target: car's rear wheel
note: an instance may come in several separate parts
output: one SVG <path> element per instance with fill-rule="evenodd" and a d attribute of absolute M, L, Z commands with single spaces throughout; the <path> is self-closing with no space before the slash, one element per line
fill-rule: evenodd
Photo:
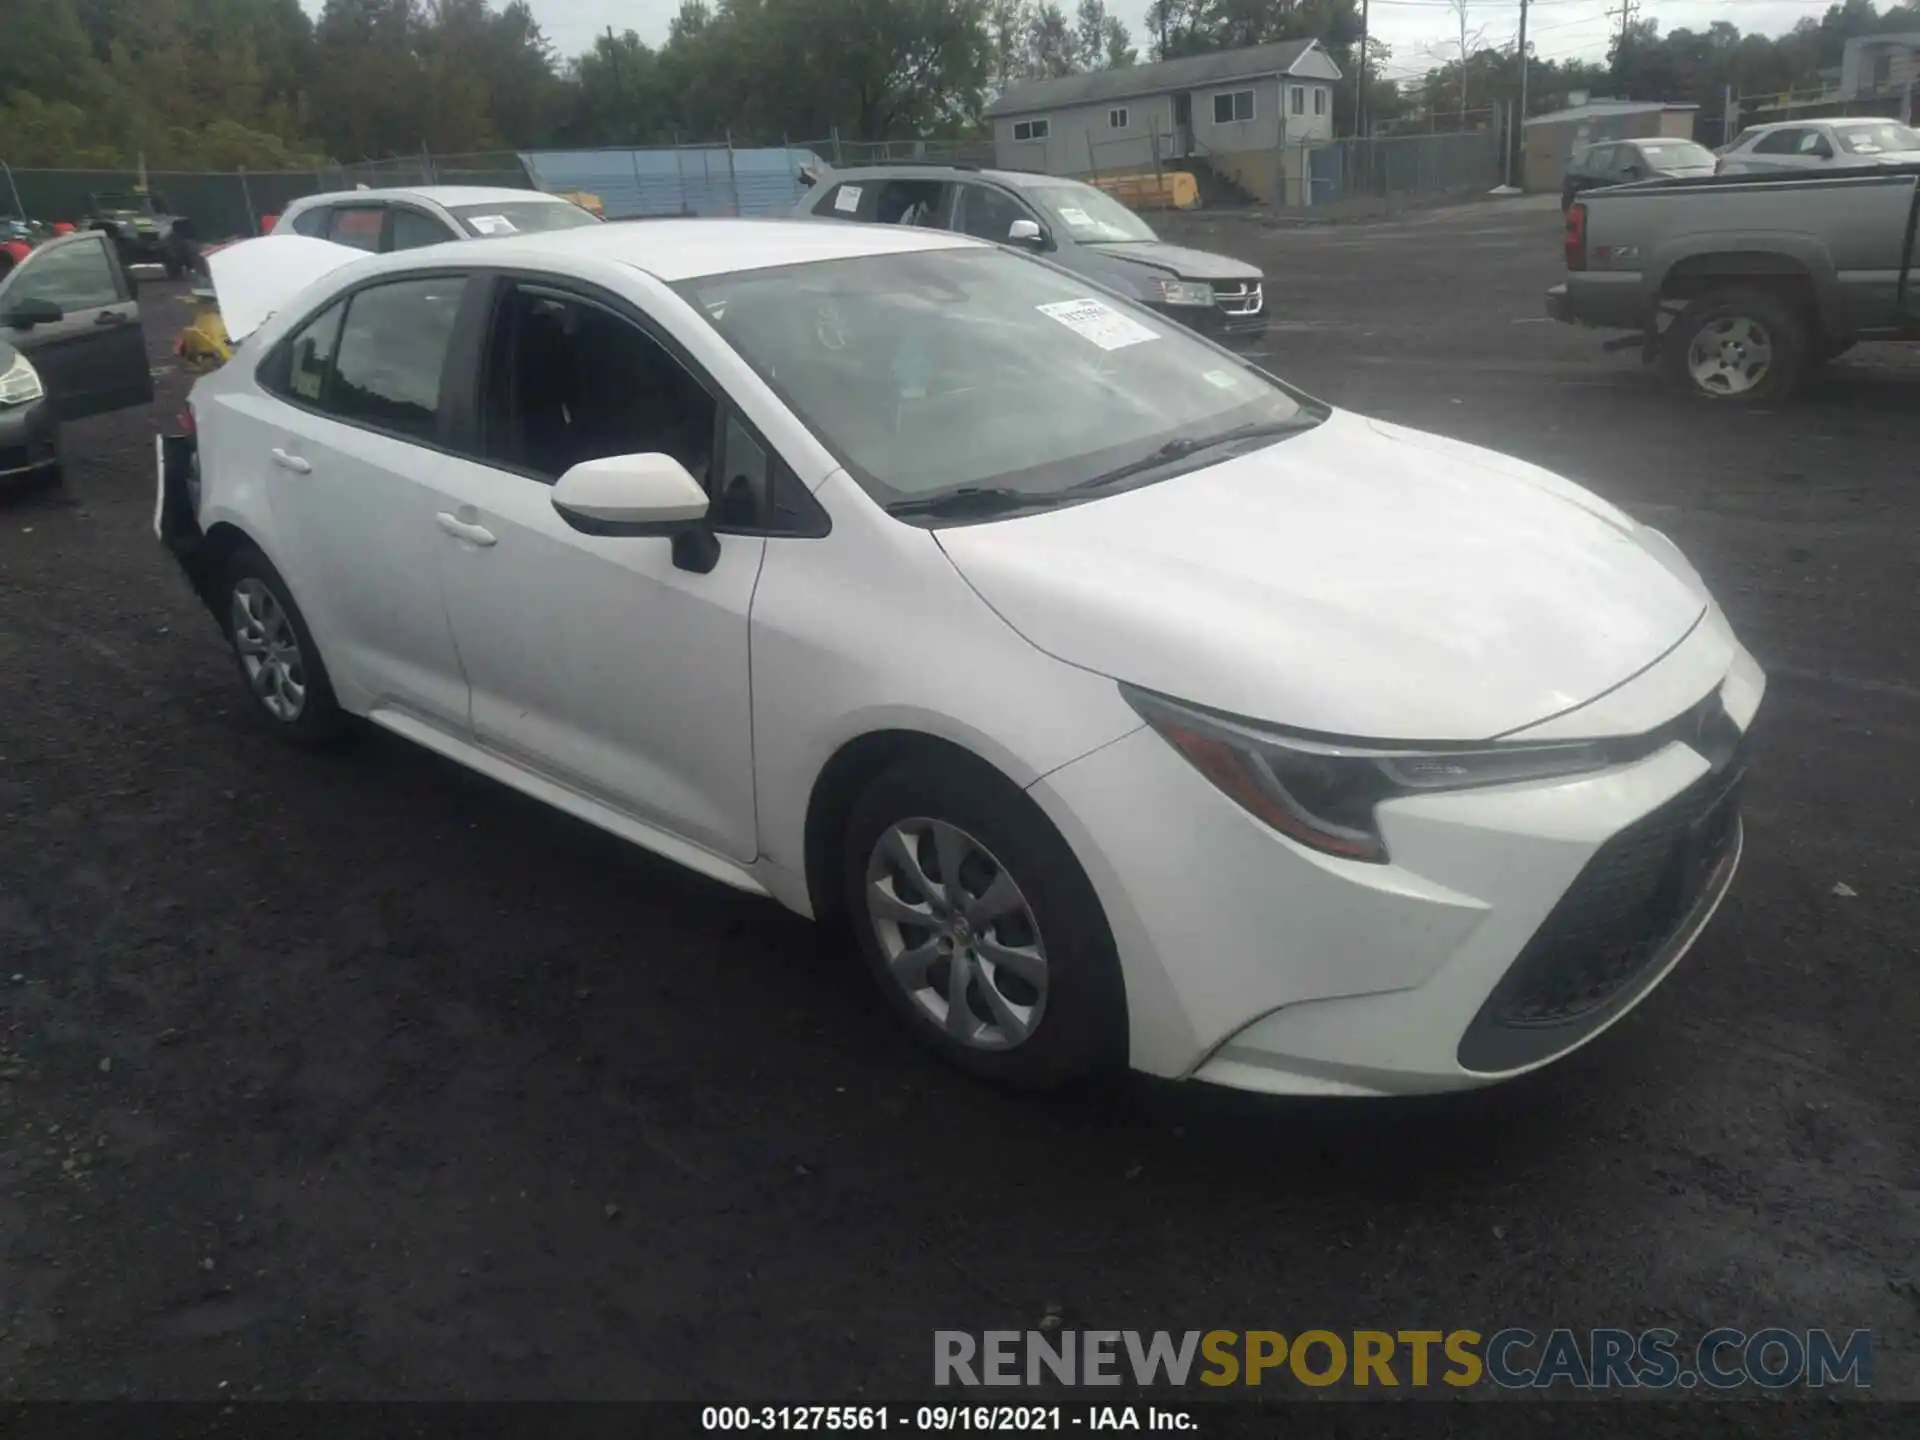
<path fill-rule="evenodd" d="M 959 1066 L 986 1078 L 1026 1087 L 1047 1087 L 1113 1070 L 1126 1059 L 1127 1026 L 1124 987 L 1113 941 L 1094 890 L 1065 843 L 1030 798 L 986 768 L 935 758 L 903 760 L 873 780 L 855 801 L 844 835 L 841 869 L 844 905 L 864 957 L 888 1001 L 919 1039 Z"/>
<path fill-rule="evenodd" d="M 1663 338 L 1662 351 L 1669 380 L 1684 393 L 1726 404 L 1767 404 L 1784 399 L 1796 386 L 1806 366 L 1810 348 L 1809 327 L 1799 310 L 1782 297 L 1762 289 L 1728 289 L 1703 296 L 1689 303 Z"/>
<path fill-rule="evenodd" d="M 285 582 L 264 555 L 250 545 L 242 545 L 231 557 L 227 565 L 222 612 L 230 646 L 254 709 L 275 732 L 296 743 L 316 747 L 336 740 L 343 733 L 345 718 L 335 698 L 320 654 Z"/>

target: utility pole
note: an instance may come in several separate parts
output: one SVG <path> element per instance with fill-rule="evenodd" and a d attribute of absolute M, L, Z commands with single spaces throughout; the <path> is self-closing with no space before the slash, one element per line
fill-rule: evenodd
<path fill-rule="evenodd" d="M 1529 60 L 1527 34 L 1528 0 L 1520 0 L 1520 8 L 1517 39 L 1519 66 L 1519 91 L 1516 118 L 1511 122 L 1508 140 L 1510 156 L 1517 147 L 1520 154 L 1520 176 L 1522 188 L 1525 188 L 1524 127 L 1527 115 L 1528 98 Z"/>
<path fill-rule="evenodd" d="M 1368 93 L 1368 48 L 1369 26 L 1369 0 L 1362 0 L 1360 51 L 1355 109 L 1355 137 L 1363 137 L 1367 134 L 1365 123 Z"/>
<path fill-rule="evenodd" d="M 1638 0 L 1622 0 L 1619 10 L 1609 10 L 1604 13 L 1608 19 L 1618 15 L 1621 23 L 1618 54 L 1624 55 L 1628 41 L 1631 25 L 1638 15 Z"/>
<path fill-rule="evenodd" d="M 1723 130 L 1721 142 L 1722 146 L 1731 144 L 1735 138 L 1738 114 L 1738 107 L 1733 85 L 1727 84 L 1724 91 Z"/>

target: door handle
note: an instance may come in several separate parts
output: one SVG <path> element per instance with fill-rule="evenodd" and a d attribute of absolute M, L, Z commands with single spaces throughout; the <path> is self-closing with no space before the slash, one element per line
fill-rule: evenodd
<path fill-rule="evenodd" d="M 437 524 L 448 534 L 479 547 L 490 547 L 496 543 L 496 535 L 482 526 L 461 521 L 456 515 L 440 511 L 436 516 Z"/>
<path fill-rule="evenodd" d="M 311 463 L 278 447 L 271 449 L 271 458 L 277 466 L 297 474 L 307 474 L 311 472 Z"/>
<path fill-rule="evenodd" d="M 103 310 L 96 315 L 94 323 L 97 326 L 119 325 L 125 323 L 128 317 L 119 312 L 108 310 Z"/>

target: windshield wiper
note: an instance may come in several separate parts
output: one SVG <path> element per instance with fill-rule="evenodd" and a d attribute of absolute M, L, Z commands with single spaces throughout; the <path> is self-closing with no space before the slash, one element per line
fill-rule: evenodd
<path fill-rule="evenodd" d="M 928 496 L 896 502 L 886 507 L 889 513 L 896 515 L 925 515 L 942 516 L 987 515 L 1028 508 L 1045 508 L 1058 502 L 1050 495 L 1004 487 L 963 486 Z"/>
<path fill-rule="evenodd" d="M 1292 434 L 1312 428 L 1320 423 L 1320 417 L 1303 412 L 1286 420 L 1248 423 L 1208 437 L 1182 437 L 1167 442 L 1146 456 L 1068 487 L 1069 492 L 1104 488 L 1136 475 L 1216 447 L 1245 439 Z"/>

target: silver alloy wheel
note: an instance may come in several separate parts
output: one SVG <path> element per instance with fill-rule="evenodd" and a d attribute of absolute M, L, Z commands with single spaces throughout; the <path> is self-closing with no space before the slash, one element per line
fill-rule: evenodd
<path fill-rule="evenodd" d="M 865 895 L 870 920 L 894 980 L 920 1009 L 956 1041 L 980 1050 L 1008 1050 L 1029 1038 L 1042 1020 L 1048 991 L 1048 964 L 1044 943 L 1028 902 L 1011 874 L 976 838 L 949 822 L 915 817 L 888 828 L 876 842 L 868 863 Z"/>
<path fill-rule="evenodd" d="M 298 719 L 304 708 L 306 689 L 303 658 L 297 636 L 284 608 L 265 581 L 250 577 L 240 580 L 232 589 L 231 612 L 234 641 L 253 694 L 276 719 L 289 723 Z"/>
<path fill-rule="evenodd" d="M 1692 379 L 1704 392 L 1719 396 L 1735 396 L 1747 393 L 1763 381 L 1773 362 L 1773 341 L 1765 326 L 1747 316 L 1720 317 L 1702 326 L 1689 343 L 1687 362 Z"/>

